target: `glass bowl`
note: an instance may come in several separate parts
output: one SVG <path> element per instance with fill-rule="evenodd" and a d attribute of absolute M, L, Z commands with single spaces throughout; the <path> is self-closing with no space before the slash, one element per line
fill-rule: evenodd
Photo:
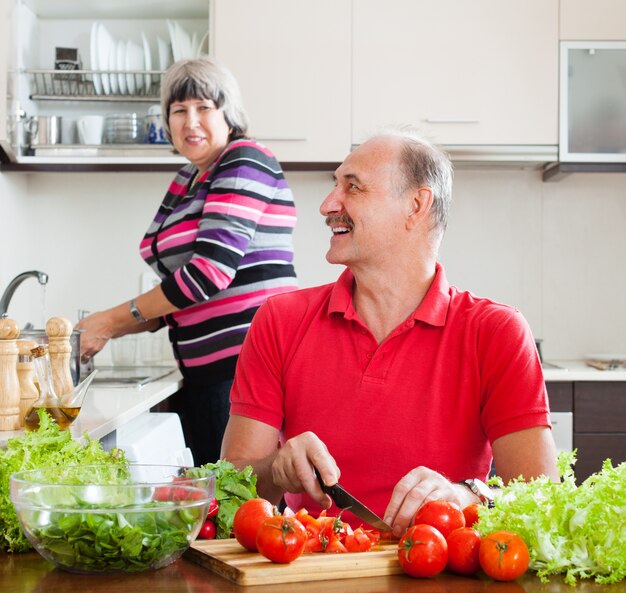
<path fill-rule="evenodd" d="M 80 573 L 113 573 L 136 572 L 164 567 L 179 558 L 196 537 L 204 521 L 215 492 L 215 476 L 207 470 L 167 465 L 111 464 L 45 468 L 14 473 L 10 480 L 10 496 L 24 533 L 35 549 L 45 558 L 64 570 Z"/>

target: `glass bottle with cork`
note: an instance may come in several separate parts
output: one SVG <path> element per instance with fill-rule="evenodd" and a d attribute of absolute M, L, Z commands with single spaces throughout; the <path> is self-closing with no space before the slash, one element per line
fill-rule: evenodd
<path fill-rule="evenodd" d="M 77 416 L 80 411 L 80 407 L 75 409 L 71 408 L 64 409 L 54 387 L 48 349 L 47 345 L 40 345 L 31 350 L 34 361 L 40 391 L 38 399 L 34 402 L 31 409 L 26 415 L 24 420 L 26 429 L 33 430 L 39 428 L 40 420 L 38 411 L 43 408 L 62 429 L 66 429 Z"/>

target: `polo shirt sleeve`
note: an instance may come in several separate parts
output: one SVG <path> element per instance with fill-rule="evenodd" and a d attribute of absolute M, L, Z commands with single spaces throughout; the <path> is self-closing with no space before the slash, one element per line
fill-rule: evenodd
<path fill-rule="evenodd" d="M 508 307 L 497 307 L 484 318 L 478 334 L 478 356 L 480 363 L 480 374 L 482 407 L 481 418 L 484 430 L 491 442 L 504 435 L 537 426 L 550 426 L 549 407 L 543 373 L 532 333 L 528 324 L 520 312 Z"/>
<path fill-rule="evenodd" d="M 234 381 L 230 397 L 231 406 L 230 410 L 231 414 L 243 416 L 263 422 L 281 431 L 283 425 L 284 411 L 284 397 L 282 385 L 282 354 L 279 339 L 278 328 L 271 298 L 259 308 L 255 315 L 238 359 Z"/>

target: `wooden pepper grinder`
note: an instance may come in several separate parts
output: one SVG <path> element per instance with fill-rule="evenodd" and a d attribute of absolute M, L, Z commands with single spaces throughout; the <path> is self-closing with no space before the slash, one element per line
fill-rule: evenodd
<path fill-rule="evenodd" d="M 35 382 L 34 376 L 35 370 L 31 350 L 37 346 L 36 342 L 29 340 L 17 340 L 18 354 L 17 370 L 20 390 L 20 400 L 19 409 L 20 427 L 24 427 L 24 419 L 26 415 L 31 409 L 39 394 L 39 391 Z"/>
<path fill-rule="evenodd" d="M 16 341 L 19 334 L 19 327 L 14 320 L 3 318 L 0 321 L 0 430 L 18 430 L 20 426 L 19 406 L 20 402 L 20 390 L 17 369 L 18 350 Z"/>
<path fill-rule="evenodd" d="M 46 324 L 46 332 L 49 342 L 49 354 L 54 390 L 59 398 L 74 389 L 70 365 L 70 361 L 72 350 L 70 339 L 73 329 L 73 325 L 68 319 L 61 317 L 51 317 Z"/>

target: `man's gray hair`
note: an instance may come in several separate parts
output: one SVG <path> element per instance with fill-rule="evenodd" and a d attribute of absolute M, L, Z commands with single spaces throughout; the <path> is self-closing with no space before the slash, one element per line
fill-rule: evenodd
<path fill-rule="evenodd" d="M 424 139 L 415 128 L 408 126 L 401 127 L 385 128 L 380 136 L 390 136 L 399 138 L 402 144 L 401 157 L 399 167 L 402 177 L 398 182 L 398 191 L 403 194 L 407 191 L 420 186 L 431 187 L 433 194 L 432 219 L 435 227 L 442 237 L 447 227 L 450 206 L 452 199 L 452 190 L 453 168 L 448 154 L 440 148 Z"/>
<path fill-rule="evenodd" d="M 196 59 L 185 59 L 177 61 L 169 67 L 163 78 L 161 88 L 161 98 L 162 118 L 165 135 L 171 143 L 171 132 L 169 124 L 169 109 L 172 103 L 192 99 L 205 99 L 212 100 L 224 113 L 225 120 L 231 131 L 229 140 L 247 136 L 248 127 L 248 119 L 243 106 L 238 83 L 232 74 L 227 68 L 211 58 L 203 56 Z"/>

